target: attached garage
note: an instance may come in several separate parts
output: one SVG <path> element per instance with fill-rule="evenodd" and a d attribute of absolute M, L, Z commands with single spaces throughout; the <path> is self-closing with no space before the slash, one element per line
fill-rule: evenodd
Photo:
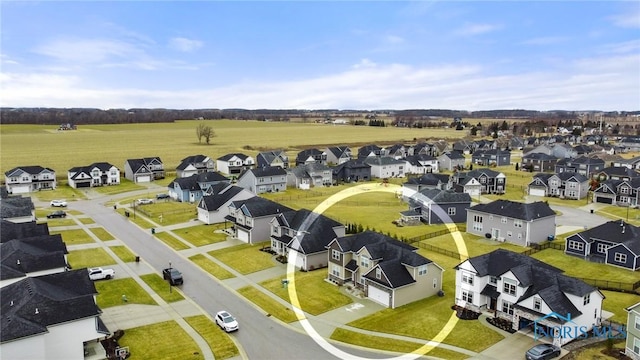
<path fill-rule="evenodd" d="M 529 195 L 534 196 L 539 196 L 544 197 L 545 195 L 545 190 L 544 188 L 540 188 L 530 187 L 529 190 Z"/>
<path fill-rule="evenodd" d="M 136 177 L 136 183 L 144 183 L 151 182 L 151 176 L 147 175 L 143 175 L 145 176 L 140 176 Z"/>
<path fill-rule="evenodd" d="M 247 231 L 240 229 L 237 230 L 237 235 L 238 239 L 246 243 L 249 243 L 250 241 L 250 235 Z"/>
<path fill-rule="evenodd" d="M 87 188 L 91 187 L 91 182 L 89 181 L 82 181 L 80 182 L 76 181 L 75 184 L 74 188 Z"/>
<path fill-rule="evenodd" d="M 368 298 L 387 307 L 390 307 L 390 301 L 391 297 L 389 292 L 383 289 L 380 289 L 373 286 L 369 285 L 367 289 L 368 289 Z"/>
<path fill-rule="evenodd" d="M 11 190 L 9 191 L 13 194 L 21 194 L 30 192 L 30 186 L 29 184 L 26 184 L 22 185 L 11 185 L 10 188 Z"/>
<path fill-rule="evenodd" d="M 609 197 L 597 196 L 595 198 L 595 202 L 600 203 L 613 204 L 613 199 Z"/>

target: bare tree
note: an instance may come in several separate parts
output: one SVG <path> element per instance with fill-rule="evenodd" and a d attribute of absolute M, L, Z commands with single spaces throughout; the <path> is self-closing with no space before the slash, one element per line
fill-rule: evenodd
<path fill-rule="evenodd" d="M 203 137 L 204 129 L 206 126 L 206 125 L 201 123 L 201 124 L 198 125 L 196 129 L 196 134 L 198 138 L 199 143 L 201 143 L 202 137 Z"/>
<path fill-rule="evenodd" d="M 207 145 L 211 144 L 210 143 L 211 138 L 216 136 L 214 131 L 211 126 L 206 125 L 204 126 L 203 126 L 201 134 L 202 134 L 202 137 L 204 137 Z"/>

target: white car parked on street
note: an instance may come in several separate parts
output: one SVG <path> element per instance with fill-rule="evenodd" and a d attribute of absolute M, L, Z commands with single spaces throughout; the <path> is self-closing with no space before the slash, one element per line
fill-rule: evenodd
<path fill-rule="evenodd" d="M 53 200 L 50 202 L 50 206 L 53 207 L 65 207 L 67 206 L 67 202 L 64 200 Z"/>
<path fill-rule="evenodd" d="M 239 329 L 237 320 L 229 313 L 226 311 L 220 311 L 216 314 L 215 319 L 216 323 L 220 328 L 224 330 L 228 333 Z"/>

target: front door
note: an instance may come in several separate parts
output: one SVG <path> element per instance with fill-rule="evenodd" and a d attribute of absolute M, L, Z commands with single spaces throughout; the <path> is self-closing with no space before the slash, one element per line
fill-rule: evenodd
<path fill-rule="evenodd" d="M 496 310 L 497 303 L 497 299 L 495 298 L 491 298 L 490 300 L 489 309 L 492 310 Z"/>

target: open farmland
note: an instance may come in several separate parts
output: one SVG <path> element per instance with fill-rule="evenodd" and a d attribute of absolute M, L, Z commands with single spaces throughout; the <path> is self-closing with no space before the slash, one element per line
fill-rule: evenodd
<path fill-rule="evenodd" d="M 295 152 L 311 147 L 322 148 L 331 145 L 350 145 L 354 151 L 359 145 L 370 143 L 382 145 L 400 142 L 411 143 L 418 139 L 451 139 L 465 136 L 468 132 L 449 129 L 420 129 L 319 124 L 313 123 L 299 123 L 217 120 L 187 120 L 170 123 L 101 125 L 80 125 L 76 131 L 57 131 L 57 126 L 43 125 L 0 125 L 0 169 L 4 172 L 16 166 L 39 165 L 54 169 L 60 178 L 66 177 L 66 172 L 70 167 L 88 165 L 94 162 L 105 161 L 114 164 L 123 170 L 125 159 L 160 155 L 168 171 L 172 171 L 184 157 L 197 154 L 207 155 L 215 159 L 228 153 L 239 152 L 252 156 L 263 150 L 282 149 L 289 151 L 289 156 L 295 156 Z M 216 133 L 211 145 L 199 144 L 196 135 L 196 126 L 201 123 L 209 124 Z"/>

